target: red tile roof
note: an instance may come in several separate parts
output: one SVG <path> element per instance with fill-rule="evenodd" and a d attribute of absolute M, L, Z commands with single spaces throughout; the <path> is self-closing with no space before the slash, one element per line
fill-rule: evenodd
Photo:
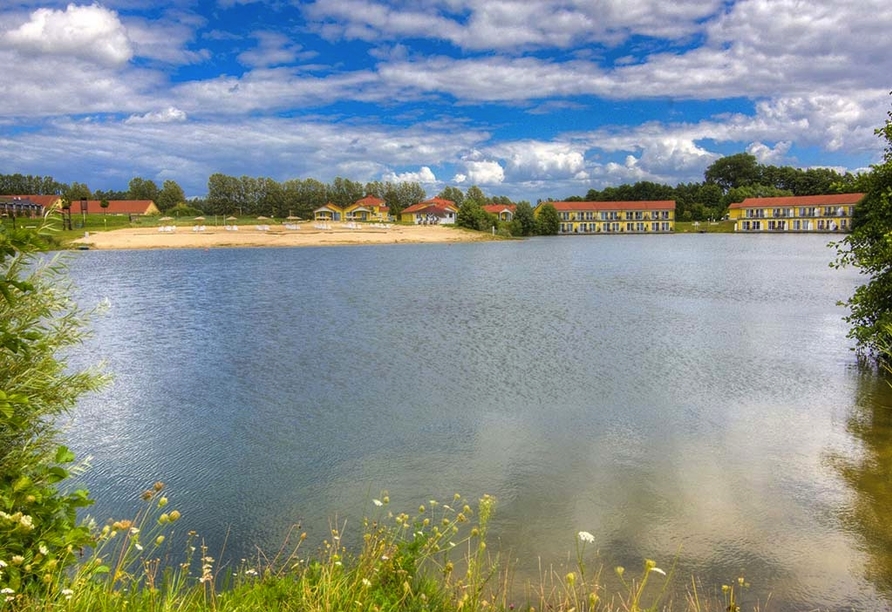
<path fill-rule="evenodd" d="M 153 211 L 149 210 L 155 208 L 154 212 L 158 212 L 153 200 L 109 200 L 109 208 L 103 209 L 100 205 L 100 200 L 87 200 L 87 214 L 146 214 Z M 61 200 L 61 196 L 55 195 L 18 195 L 9 197 L 27 199 L 46 208 Z M 80 200 L 76 200 L 71 203 L 72 212 L 81 212 L 81 205 Z"/>
<path fill-rule="evenodd" d="M 511 212 L 512 214 L 516 212 L 516 205 L 512 204 L 489 204 L 482 207 L 487 212 L 493 214 L 498 214 L 507 210 Z"/>
<path fill-rule="evenodd" d="M 544 202 L 543 204 L 551 203 L 558 212 L 599 211 L 649 210 L 674 210 L 677 203 L 673 200 L 661 200 L 659 201 L 638 201 L 590 202 Z"/>
<path fill-rule="evenodd" d="M 758 208 L 772 207 L 803 206 L 822 206 L 855 205 L 864 197 L 864 193 L 849 193 L 845 194 L 836 194 L 812 196 L 790 196 L 755 198 L 746 198 L 743 202 L 732 203 L 728 208 L 733 209 L 760 207 Z"/>
<path fill-rule="evenodd" d="M 61 199 L 61 196 L 55 195 L 13 195 L 4 197 L 11 198 L 26 199 L 32 202 L 47 208 L 53 205 L 53 203 Z"/>
<path fill-rule="evenodd" d="M 407 214 L 423 212 L 445 212 L 448 210 L 455 212 L 458 210 L 453 201 L 440 198 L 432 198 L 432 199 L 412 205 L 403 210 L 401 214 Z"/>
<path fill-rule="evenodd" d="M 108 208 L 103 209 L 100 204 L 101 200 L 87 200 L 87 214 L 149 214 L 154 207 L 154 212 L 158 212 L 153 200 L 109 200 L 109 204 Z M 72 213 L 77 213 L 81 212 L 81 203 L 78 199 L 71 203 L 71 209 Z"/>
<path fill-rule="evenodd" d="M 354 205 L 365 206 L 369 206 L 378 207 L 382 209 L 387 209 L 388 207 L 383 199 L 370 195 L 354 202 Z"/>

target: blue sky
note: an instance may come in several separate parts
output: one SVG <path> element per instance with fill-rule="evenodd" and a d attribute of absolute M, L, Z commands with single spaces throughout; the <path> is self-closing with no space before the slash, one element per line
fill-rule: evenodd
<path fill-rule="evenodd" d="M 0 173 L 47 174 L 63 182 L 81 181 L 93 189 L 125 189 L 131 177 L 176 180 L 190 197 L 203 195 L 211 173 L 270 177 L 280 181 L 295 178 L 418 181 L 431 196 L 446 186 L 480 186 L 486 193 L 527 200 L 585 194 L 588 189 L 646 180 L 671 184 L 702 180 L 704 168 L 721 156 L 748 150 L 764 163 L 858 171 L 881 159 L 882 143 L 874 134 L 892 104 L 892 4 L 885 0 L 739 0 L 273 0 L 109 0 L 101 4 L 6 0 L 0 8 Z"/>

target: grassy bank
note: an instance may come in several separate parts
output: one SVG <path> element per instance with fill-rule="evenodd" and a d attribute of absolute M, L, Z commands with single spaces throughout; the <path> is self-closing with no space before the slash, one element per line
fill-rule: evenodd
<path fill-rule="evenodd" d="M 675 222 L 675 233 L 733 233 L 734 229 L 734 222 L 730 221 L 704 222 Z"/>
<path fill-rule="evenodd" d="M 472 506 L 457 495 L 446 504 L 432 500 L 411 514 L 391 510 L 386 492 L 370 503 L 370 516 L 363 521 L 356 546 L 345 546 L 345 525 L 335 525 L 311 551 L 307 534 L 296 529 L 277 551 L 242 560 L 235 566 L 220 565 L 195 532 L 186 532 L 185 550 L 177 554 L 168 545 L 187 521 L 165 497 L 161 483 L 143 494 L 144 507 L 134 518 L 114 520 L 94 529 L 95 546 L 72 571 L 45 576 L 46 591 L 17 593 L 13 587 L 3 588 L 0 610 L 31 611 L 209 611 L 412 611 L 557 610 L 561 611 L 618 610 L 739 610 L 738 594 L 744 583 L 723 586 L 704 597 L 697 582 L 677 581 L 671 567 L 664 569 L 648 559 L 637 569 L 610 568 L 614 592 L 607 591 L 597 559 L 595 538 L 587 532 L 567 535 L 575 540 L 575 548 L 560 569 L 544 569 L 537 584 L 513 585 L 510 566 L 487 546 L 487 528 L 497 500 L 486 495 Z M 39 550 L 30 558 L 0 559 L 0 570 L 9 574 L 21 566 L 38 562 Z"/>

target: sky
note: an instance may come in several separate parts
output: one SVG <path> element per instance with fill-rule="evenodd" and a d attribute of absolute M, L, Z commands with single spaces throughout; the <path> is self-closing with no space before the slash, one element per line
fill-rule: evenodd
<path fill-rule="evenodd" d="M 747 151 L 766 164 L 862 171 L 882 159 L 883 142 L 874 134 L 892 107 L 892 2 L 881 0 L 276 0 L 108 0 L 101 4 L 2 0 L 0 8 L 0 174 L 51 175 L 58 181 L 86 183 L 91 189 L 124 190 L 132 177 L 177 181 L 189 197 L 205 195 L 210 174 L 297 179 L 420 182 L 431 197 L 447 186 L 479 186 L 485 193 L 531 201 L 585 194 L 588 190 L 641 181 L 675 184 L 703 180 L 704 170 L 719 157 Z"/>

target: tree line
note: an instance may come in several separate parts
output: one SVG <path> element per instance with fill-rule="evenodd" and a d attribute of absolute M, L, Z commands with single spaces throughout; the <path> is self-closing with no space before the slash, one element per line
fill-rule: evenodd
<path fill-rule="evenodd" d="M 704 171 L 704 182 L 680 183 L 674 187 L 664 184 L 645 181 L 606 188 L 602 190 L 591 189 L 583 196 L 570 196 L 564 201 L 619 201 L 674 200 L 676 204 L 676 219 L 680 221 L 702 221 L 722 218 L 731 204 L 752 197 L 803 196 L 853 192 L 859 191 L 859 177 L 848 172 L 843 174 L 828 168 L 815 168 L 803 169 L 787 166 L 781 167 L 759 163 L 755 156 L 748 153 L 739 153 L 718 159 Z"/>
<path fill-rule="evenodd" d="M 131 178 L 126 191 L 102 190 L 91 192 L 87 185 L 76 182 L 69 184 L 60 183 L 51 177 L 16 174 L 0 176 L 0 195 L 19 194 L 59 194 L 69 203 L 84 198 L 105 200 L 122 199 L 153 200 L 162 212 L 170 212 L 176 207 L 205 214 L 312 218 L 314 210 L 330 202 L 343 207 L 369 195 L 384 199 L 393 215 L 398 216 L 405 207 L 426 200 L 427 194 L 419 182 L 375 181 L 363 183 L 339 176 L 327 184 L 313 178 L 278 181 L 269 177 L 233 176 L 216 173 L 208 178 L 206 196 L 187 200 L 183 190 L 175 180 L 165 180 L 160 187 L 154 180 L 138 177 Z M 751 197 L 818 195 L 859 191 L 860 177 L 826 168 L 802 169 L 761 164 L 750 153 L 740 153 L 718 159 L 705 170 L 703 182 L 681 183 L 674 186 L 647 181 L 589 190 L 586 194 L 568 196 L 564 201 L 619 201 L 672 200 L 676 201 L 676 219 L 680 221 L 700 221 L 723 218 L 730 204 Z M 459 225 L 484 230 L 500 226 L 496 218 L 486 215 L 481 206 L 492 203 L 512 204 L 507 196 L 487 196 L 478 186 L 470 186 L 465 193 L 459 187 L 447 186 L 436 196 L 453 201 L 460 208 L 467 203 L 459 218 Z M 523 227 L 505 230 L 515 235 L 530 235 L 525 205 L 518 213 L 523 220 Z"/>

